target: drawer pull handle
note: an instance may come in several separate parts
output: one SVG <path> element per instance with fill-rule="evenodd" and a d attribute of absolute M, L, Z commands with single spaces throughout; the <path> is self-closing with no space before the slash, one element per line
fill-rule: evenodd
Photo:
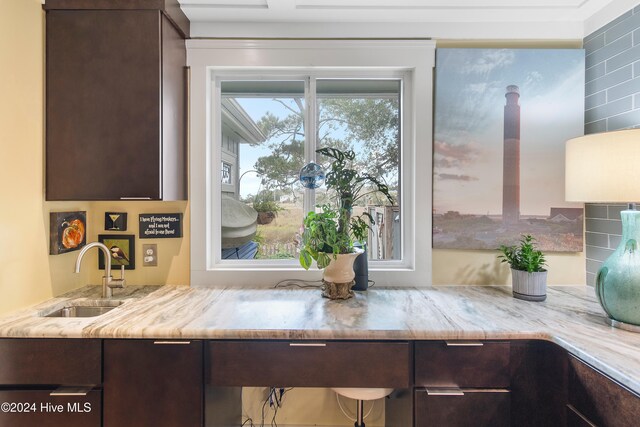
<path fill-rule="evenodd" d="M 120 197 L 120 200 L 151 200 L 151 197 Z"/>
<path fill-rule="evenodd" d="M 188 345 L 192 342 L 190 341 L 154 341 L 153 344 L 156 345 Z"/>
<path fill-rule="evenodd" d="M 447 389 L 426 389 L 427 395 L 432 396 L 464 396 L 464 392 L 460 389 L 456 388 L 451 388 Z"/>
<path fill-rule="evenodd" d="M 326 343 L 289 343 L 289 346 L 292 347 L 326 347 Z"/>
<path fill-rule="evenodd" d="M 446 345 L 449 347 L 481 347 L 484 345 L 482 342 L 472 341 L 446 341 Z"/>
<path fill-rule="evenodd" d="M 66 387 L 61 387 L 51 392 L 50 391 L 50 396 L 86 396 L 91 390 L 91 388 Z"/>

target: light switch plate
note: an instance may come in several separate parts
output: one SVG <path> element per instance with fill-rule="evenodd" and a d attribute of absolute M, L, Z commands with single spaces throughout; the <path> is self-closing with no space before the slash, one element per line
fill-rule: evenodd
<path fill-rule="evenodd" d="M 142 249 L 143 257 L 143 267 L 152 266 L 158 266 L 157 244 L 142 244 L 143 251 Z"/>

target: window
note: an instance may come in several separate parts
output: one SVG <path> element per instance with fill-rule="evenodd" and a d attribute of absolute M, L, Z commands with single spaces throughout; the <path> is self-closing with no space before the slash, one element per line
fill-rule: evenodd
<path fill-rule="evenodd" d="M 228 142 L 233 139 L 235 146 L 230 150 L 238 156 L 238 182 L 231 182 L 230 164 L 222 163 L 222 193 L 231 197 L 221 199 L 223 204 L 246 203 L 258 211 L 257 235 L 247 228 L 244 241 L 238 241 L 238 231 L 224 223 L 227 217 L 232 225 L 237 219 L 222 215 L 220 235 L 223 259 L 287 260 L 296 260 L 300 226 L 306 212 L 330 201 L 323 187 L 307 192 L 299 181 L 299 170 L 312 159 L 328 168 L 328 159 L 316 156 L 316 148 L 332 147 L 357 153 L 353 166 L 386 183 L 398 204 L 394 210 L 384 206 L 386 202 L 378 193 L 367 194 L 355 208 L 356 215 L 366 212 L 379 219 L 370 233 L 368 241 L 370 260 L 401 260 L 400 166 L 401 128 L 400 112 L 402 77 L 335 79 L 301 75 L 300 80 L 258 80 L 253 76 L 241 81 L 227 73 L 216 77 L 220 91 L 219 101 L 224 108 L 221 112 L 221 127 L 211 136 L 214 143 L 219 138 L 223 155 L 229 150 Z M 262 72 L 260 78 L 277 79 L 277 74 Z M 261 137 L 252 141 L 244 135 L 252 131 Z M 235 191 L 230 193 L 224 184 L 232 184 Z M 319 73 L 330 76 L 332 72 Z"/>
<path fill-rule="evenodd" d="M 327 166 L 328 161 L 316 156 L 315 149 L 328 146 L 353 150 L 356 154 L 356 167 L 378 177 L 389 185 L 397 204 L 388 207 L 373 194 L 356 209 L 370 213 L 377 221 L 369 235 L 370 277 L 381 284 L 431 284 L 431 85 L 434 43 L 425 41 L 400 42 L 312 41 L 232 41 L 192 40 L 188 43 L 189 61 L 192 68 L 191 99 L 191 230 L 192 284 L 196 286 L 227 284 L 272 285 L 284 278 L 319 278 L 321 273 L 302 270 L 298 263 L 296 238 L 305 213 L 327 200 L 324 188 L 309 190 L 301 187 L 298 178 L 299 169 L 312 160 Z M 258 225 L 257 236 L 239 220 L 247 205 L 265 212 L 264 224 Z"/>

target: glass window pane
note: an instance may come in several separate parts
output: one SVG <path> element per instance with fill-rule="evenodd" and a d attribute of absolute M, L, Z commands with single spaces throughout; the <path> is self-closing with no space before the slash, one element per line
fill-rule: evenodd
<path fill-rule="evenodd" d="M 304 163 L 305 125 L 304 81 L 261 81 L 221 81 L 222 160 L 229 173 L 223 169 L 223 177 L 230 176 L 232 181 L 222 186 L 222 237 L 223 259 L 253 258 L 266 259 L 280 259 L 297 258 L 297 237 L 302 220 L 302 191 L 298 181 L 298 172 Z M 246 217 L 256 214 L 245 206 L 252 206 L 258 213 L 258 224 L 255 228 Z"/>
<path fill-rule="evenodd" d="M 317 126 L 316 134 L 318 147 L 334 147 L 343 150 L 353 150 L 356 155 L 354 168 L 373 177 L 388 186 L 395 200 L 394 207 L 379 193 L 371 192 L 371 188 L 364 188 L 362 192 L 363 196 L 354 209 L 354 215 L 369 214 L 376 221 L 369 234 L 368 243 L 369 258 L 373 260 L 401 260 L 400 169 L 400 107 L 401 81 L 396 79 L 317 79 Z M 316 204 L 326 203 L 326 195 L 322 191 L 316 191 Z M 319 163 L 328 164 L 327 159 L 319 158 Z"/>

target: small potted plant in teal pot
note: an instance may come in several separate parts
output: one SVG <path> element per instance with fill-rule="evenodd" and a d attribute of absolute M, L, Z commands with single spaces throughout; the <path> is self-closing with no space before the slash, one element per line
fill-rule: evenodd
<path fill-rule="evenodd" d="M 529 301 L 544 301 L 546 298 L 547 276 L 546 263 L 544 253 L 536 248 L 536 240 L 530 235 L 523 235 L 519 243 L 512 246 L 501 245 L 499 249 L 501 253 L 498 258 L 504 263 L 508 263 L 511 267 L 512 277 L 513 297 Z"/>

